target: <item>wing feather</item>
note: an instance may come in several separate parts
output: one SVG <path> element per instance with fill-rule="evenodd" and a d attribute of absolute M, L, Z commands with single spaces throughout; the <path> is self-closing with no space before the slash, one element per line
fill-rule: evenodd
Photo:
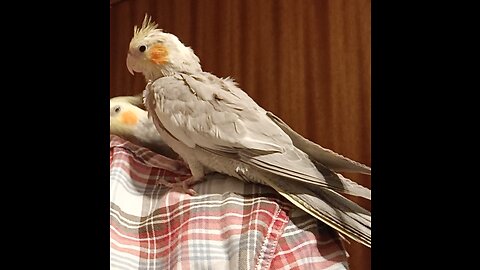
<path fill-rule="evenodd" d="M 271 173 L 282 175 L 296 181 L 301 181 L 305 183 L 333 189 L 345 193 L 370 199 L 370 190 L 324 167 L 314 164 L 307 154 L 296 148 L 290 137 L 267 113 L 242 91 L 232 83 L 215 77 L 207 72 L 193 76 L 182 74 L 160 78 L 153 83 L 151 88 L 157 101 L 154 111 L 166 129 L 176 138 L 192 148 L 198 146 L 228 156 L 235 154 L 245 163 Z"/>

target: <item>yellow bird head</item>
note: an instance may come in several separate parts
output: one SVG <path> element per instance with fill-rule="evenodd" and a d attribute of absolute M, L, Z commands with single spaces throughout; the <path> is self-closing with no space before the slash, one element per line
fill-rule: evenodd
<path fill-rule="evenodd" d="M 177 72 L 182 72 L 193 73 L 202 71 L 199 58 L 195 54 L 192 49 L 186 46 L 174 35 L 163 31 L 157 28 L 157 24 L 150 19 L 152 18 L 146 15 L 141 27 L 134 26 L 134 35 L 130 42 L 126 63 L 128 70 L 132 75 L 136 72 L 143 73 L 147 81 L 151 80 L 153 81 L 161 77 L 175 74 Z"/>

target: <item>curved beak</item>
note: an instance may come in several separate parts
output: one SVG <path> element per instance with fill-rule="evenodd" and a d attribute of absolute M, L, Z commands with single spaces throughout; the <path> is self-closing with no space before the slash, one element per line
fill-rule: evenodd
<path fill-rule="evenodd" d="M 127 57 L 126 61 L 126 65 L 129 72 L 133 75 L 134 75 L 134 71 L 133 66 L 134 63 L 133 56 L 132 57 L 129 51 Z"/>

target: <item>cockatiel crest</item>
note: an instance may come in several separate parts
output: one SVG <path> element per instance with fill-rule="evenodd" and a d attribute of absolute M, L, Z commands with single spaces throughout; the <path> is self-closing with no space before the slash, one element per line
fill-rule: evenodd
<path fill-rule="evenodd" d="M 180 70 L 187 73 L 201 72 L 201 67 L 199 58 L 195 55 L 192 49 L 186 46 L 173 34 L 163 32 L 162 30 L 157 28 L 157 24 L 151 21 L 151 17 L 146 14 L 141 27 L 134 26 L 134 35 L 130 43 L 126 62 L 129 71 L 132 75 L 136 72 L 143 73 L 147 81 L 154 80 L 158 77 L 172 75 Z"/>

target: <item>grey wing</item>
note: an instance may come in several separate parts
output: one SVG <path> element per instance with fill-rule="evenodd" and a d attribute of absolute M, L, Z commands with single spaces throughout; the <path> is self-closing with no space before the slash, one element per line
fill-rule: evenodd
<path fill-rule="evenodd" d="M 229 89 L 235 87 L 232 83 L 226 87 L 221 82 L 202 78 L 201 74 L 193 76 L 184 75 L 159 79 L 152 84 L 156 102 L 155 112 L 167 130 L 176 138 L 191 147 L 201 147 L 218 155 L 229 156 L 236 155 L 239 160 L 266 172 L 282 175 L 293 180 L 327 188 L 331 188 L 348 194 L 370 198 L 370 190 L 342 177 L 325 177 L 311 161 L 307 155 L 295 147 L 290 138 L 254 101 L 239 94 L 240 89 Z"/>
<path fill-rule="evenodd" d="M 190 147 L 200 146 L 214 150 L 231 151 L 244 148 L 264 152 L 281 152 L 285 143 L 291 143 L 290 137 L 281 135 L 285 133 L 271 121 L 265 123 L 267 117 L 257 109 L 256 104 L 238 98 L 215 83 L 207 83 L 187 75 L 181 75 L 160 78 L 153 83 L 151 89 L 155 98 L 154 111 L 150 110 L 151 113 L 155 113 L 169 132 L 181 141 Z"/>
<path fill-rule="evenodd" d="M 318 186 L 324 188 L 328 188 L 340 192 L 369 199 L 371 199 L 371 190 L 362 186 L 338 173 L 336 173 L 319 163 L 315 161 L 310 160 L 306 154 L 296 148 L 291 148 L 282 153 L 274 153 L 263 155 L 245 154 L 245 150 L 241 154 L 241 160 L 248 164 L 256 167 L 268 173 L 273 173 L 293 180 L 300 181 L 308 185 Z"/>

